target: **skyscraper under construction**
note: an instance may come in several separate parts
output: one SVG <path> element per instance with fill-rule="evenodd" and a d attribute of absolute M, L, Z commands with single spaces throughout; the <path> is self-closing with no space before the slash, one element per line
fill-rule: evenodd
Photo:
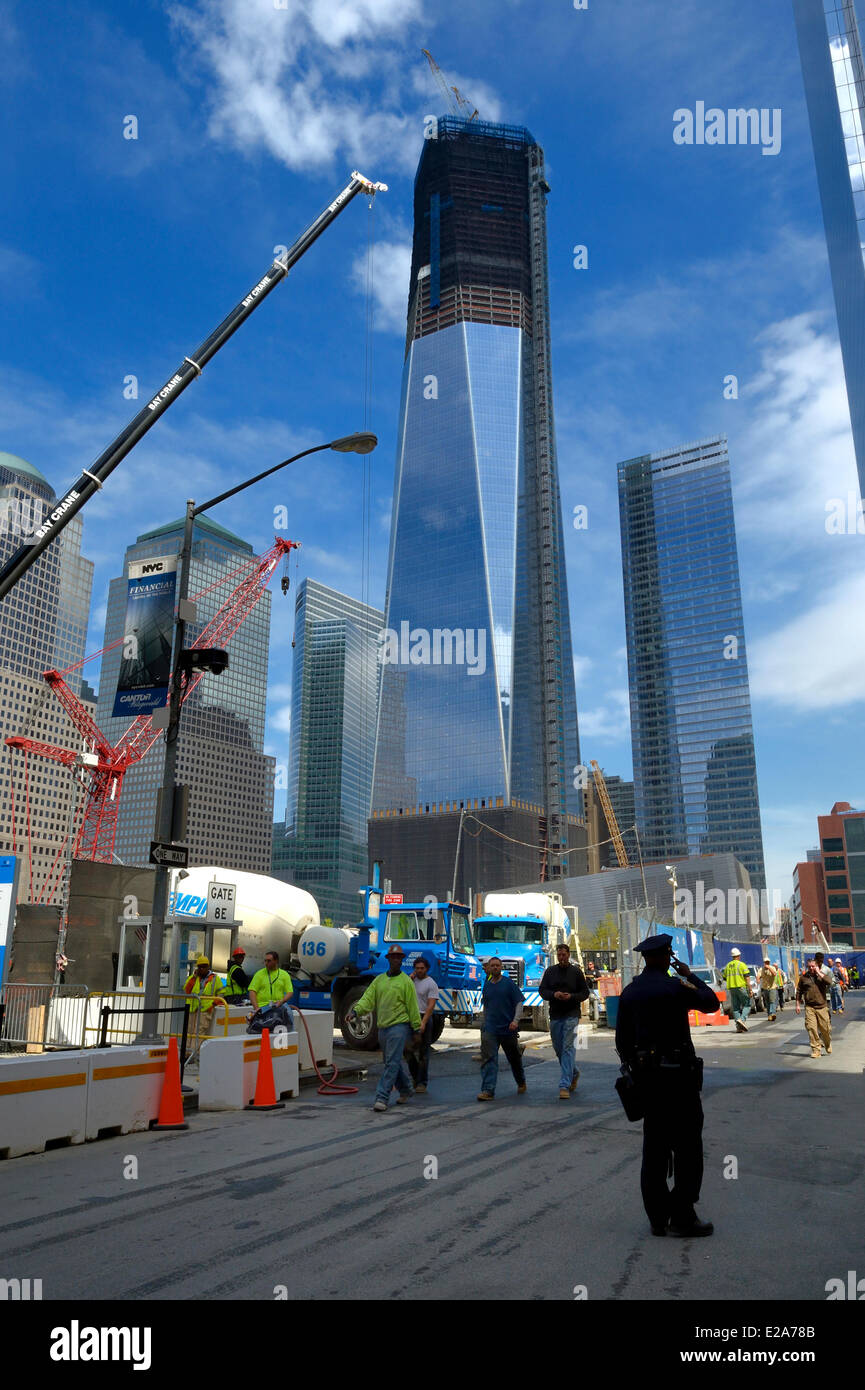
<path fill-rule="evenodd" d="M 525 128 L 448 117 L 439 119 L 424 145 L 415 182 L 413 251 L 391 532 L 384 634 L 379 653 L 383 668 L 370 827 L 370 857 L 381 859 L 394 888 L 409 894 L 485 888 L 585 871 L 578 730 L 553 417 L 546 240 L 546 183 L 542 150 Z"/>

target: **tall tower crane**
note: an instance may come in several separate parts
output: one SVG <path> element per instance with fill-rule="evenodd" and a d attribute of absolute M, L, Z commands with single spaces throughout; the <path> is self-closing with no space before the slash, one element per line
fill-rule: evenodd
<path fill-rule="evenodd" d="M 423 53 L 427 59 L 431 70 L 444 96 L 454 115 L 461 117 L 469 121 L 473 120 L 479 116 L 477 108 L 473 108 L 473 104 L 464 97 L 456 86 L 448 83 L 441 69 L 429 51 L 422 48 Z"/>
<path fill-rule="evenodd" d="M 626 868 L 630 866 L 624 843 L 612 805 L 603 774 L 596 760 L 590 760 L 590 764 L 593 770 L 595 785 L 598 791 L 605 817 L 613 842 L 620 867 Z"/>
<path fill-rule="evenodd" d="M 42 675 L 82 738 L 87 751 L 81 773 L 85 788 L 83 814 L 74 843 L 71 858 L 112 863 L 121 792 L 126 771 L 150 752 L 163 730 L 154 726 L 151 714 L 139 715 L 115 746 L 111 745 L 80 699 L 72 692 L 60 672 L 52 669 Z M 193 644 L 192 649 L 224 646 L 238 629 L 261 598 L 280 561 L 300 544 L 277 537 L 270 549 L 253 562 L 252 568 L 240 581 Z M 6 745 L 27 755 L 34 754 L 73 768 L 82 764 L 81 752 L 18 735 L 6 738 Z M 61 848 L 47 876 L 39 897 L 50 903 L 62 879 Z M 204 675 L 204 671 L 188 675 L 181 696 L 181 705 L 188 699 Z"/>

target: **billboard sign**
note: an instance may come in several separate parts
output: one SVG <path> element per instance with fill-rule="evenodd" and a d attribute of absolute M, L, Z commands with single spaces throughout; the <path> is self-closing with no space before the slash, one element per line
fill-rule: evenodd
<path fill-rule="evenodd" d="M 15 856 L 0 856 L 0 984 L 4 983 L 8 966 L 8 949 L 11 945 L 11 939 L 15 908 L 15 893 L 17 860 Z"/>
<path fill-rule="evenodd" d="M 178 556 L 161 556 L 129 563 L 126 616 L 121 661 L 113 715 L 133 718 L 165 706 L 170 676 L 174 622 L 175 592 Z"/>

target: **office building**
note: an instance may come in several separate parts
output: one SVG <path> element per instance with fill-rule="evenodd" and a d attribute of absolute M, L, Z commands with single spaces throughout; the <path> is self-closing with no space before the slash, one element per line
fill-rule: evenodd
<path fill-rule="evenodd" d="M 830 948 L 865 948 L 865 811 L 856 810 L 847 802 L 836 802 L 828 815 L 818 816 L 819 857 L 796 865 L 794 871 L 794 919 L 802 925 L 805 942 L 815 941 L 819 931 Z"/>
<path fill-rule="evenodd" d="M 80 737 L 41 675 L 47 669 L 65 670 L 84 659 L 94 565 L 81 555 L 82 519 L 78 515 L 64 528 L 0 604 L 0 739 L 16 735 L 78 751 Z M 0 854 L 21 856 L 17 895 L 20 902 L 37 901 L 53 867 L 58 865 L 78 792 L 72 772 L 59 763 L 7 747 L 0 741 Z M 15 455 L 0 451 L 0 564 L 5 563 L 38 527 L 57 501 L 54 489 L 37 468 Z M 65 680 L 76 695 L 82 692 L 81 672 L 70 672 Z"/>
<path fill-rule="evenodd" d="M 765 873 L 727 441 L 722 436 L 620 463 L 618 471 L 636 811 L 644 858 L 732 853 L 745 865 L 755 889 L 765 888 Z"/>
<path fill-rule="evenodd" d="M 310 892 L 318 903 L 321 920 L 330 917 L 337 926 L 358 921 L 360 910 L 359 890 L 368 880 L 367 827 L 370 804 L 380 670 L 378 648 L 385 615 L 380 611 L 313 580 L 305 578 L 297 593 L 286 820 L 274 826 L 273 874 Z"/>
<path fill-rule="evenodd" d="M 793 0 L 799 47 L 845 375 L 849 410 L 861 492 L 865 498 L 865 123 L 865 82 L 859 24 L 863 0 Z"/>
<path fill-rule="evenodd" d="M 479 817 L 499 834 L 523 839 L 538 876 L 553 879 L 568 869 L 568 851 L 585 845 L 581 798 L 573 779 L 580 758 L 553 416 L 546 244 L 546 183 L 543 152 L 525 128 L 443 117 L 422 151 L 414 190 L 414 235 L 389 559 L 381 694 L 369 847 L 397 888 L 422 894 L 452 889 L 461 811 Z M 468 869 L 457 862 L 457 894 L 469 892 Z"/>
<path fill-rule="evenodd" d="M 271 593 L 266 591 L 227 644 L 229 668 L 221 675 L 206 673 L 182 707 L 177 781 L 189 787 L 188 842 L 191 862 L 265 873 L 270 872 L 275 760 L 263 754 L 270 629 Z M 197 605 L 197 621 L 186 628 L 186 646 L 191 646 L 243 577 L 244 561 L 252 568 L 255 558 L 252 546 L 204 515 L 195 520 L 189 590 Z M 146 865 L 154 833 L 158 793 L 162 783 L 164 743 L 161 737 L 142 760 L 132 766 L 125 776 L 115 842 L 115 857 L 126 865 Z M 96 721 L 113 745 L 130 725 L 130 718 L 112 716 L 122 658 L 121 644 L 104 653 Z M 183 535 L 182 520 L 144 533 L 126 550 L 126 572 L 130 562 L 180 554 Z M 104 641 L 106 649 L 124 636 L 127 605 L 127 579 L 125 575 L 110 582 Z"/>

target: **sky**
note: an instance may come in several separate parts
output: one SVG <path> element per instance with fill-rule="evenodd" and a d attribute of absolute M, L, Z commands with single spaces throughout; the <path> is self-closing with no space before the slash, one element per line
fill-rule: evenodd
<path fill-rule="evenodd" d="M 383 605 L 409 272 L 413 182 L 427 115 L 442 114 L 443 100 L 420 49 L 427 47 L 483 118 L 527 126 L 546 152 L 555 407 L 582 756 L 625 778 L 632 775 L 616 471 L 618 461 L 724 432 L 729 440 L 768 887 L 790 897 L 792 865 L 817 843 L 816 817 L 840 800 L 864 808 L 865 534 L 826 523 L 855 506 L 859 494 L 791 1 L 586 0 L 437 0 L 114 0 L 110 3 L 0 0 L 0 448 L 31 461 L 63 492 L 271 265 L 275 247 L 290 244 L 357 170 L 390 186 L 372 205 L 358 197 L 114 473 L 84 511 L 84 552 L 95 564 L 89 650 L 101 647 L 107 589 L 136 535 L 304 448 L 370 426 L 381 440 L 370 460 L 370 544 L 364 541 L 364 463 L 352 455 L 318 454 L 217 508 L 213 517 L 263 551 L 285 507 L 289 536 L 302 542 L 300 575 Z M 757 145 L 676 143 L 674 112 L 708 107 L 775 110 L 776 153 Z M 274 591 L 266 744 L 286 785 L 294 601 Z M 587 526 L 573 527 L 576 507 L 587 507 Z"/>

